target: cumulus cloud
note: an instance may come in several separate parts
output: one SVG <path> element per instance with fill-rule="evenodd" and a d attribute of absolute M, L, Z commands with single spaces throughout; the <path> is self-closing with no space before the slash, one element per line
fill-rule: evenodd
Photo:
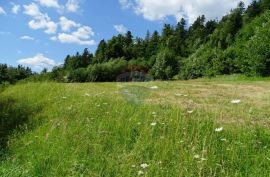
<path fill-rule="evenodd" d="M 186 17 L 190 23 L 194 22 L 197 17 L 204 14 L 208 19 L 213 19 L 218 18 L 224 15 L 237 5 L 241 1 L 239 0 L 194 0 L 153 0 L 118 0 L 122 7 L 127 7 L 127 3 L 131 9 L 132 8 L 137 15 L 142 15 L 146 19 L 152 21 L 159 20 L 163 20 L 169 17 L 174 17 L 178 22 L 182 17 Z M 243 0 L 247 4 L 251 2 L 251 0 Z"/>
<path fill-rule="evenodd" d="M 33 42 L 34 38 L 33 37 L 26 35 L 22 36 L 19 38 L 22 40 L 32 40 Z"/>
<path fill-rule="evenodd" d="M 58 0 L 36 0 L 39 4 L 40 2 L 40 5 L 47 7 L 58 8 L 60 8 L 60 6 L 58 2 Z"/>
<path fill-rule="evenodd" d="M 66 7 L 69 12 L 77 12 L 80 6 L 79 5 L 79 1 L 77 0 L 68 0 L 66 4 Z"/>
<path fill-rule="evenodd" d="M 28 24 L 28 25 L 30 28 L 35 30 L 40 29 L 44 29 L 44 32 L 49 34 L 53 34 L 56 33 L 57 29 L 57 24 L 51 20 L 49 16 L 47 14 L 43 14 L 40 10 L 37 4 L 33 3 L 32 3 L 28 5 L 24 5 L 24 13 L 32 17 L 33 18 Z"/>
<path fill-rule="evenodd" d="M 61 16 L 59 20 L 60 20 L 59 25 L 60 23 L 61 29 L 65 32 L 71 31 L 70 30 L 71 28 L 76 27 L 80 27 L 81 25 L 73 21 L 66 18 L 67 17 Z"/>
<path fill-rule="evenodd" d="M 17 61 L 18 63 L 19 64 L 33 67 L 40 68 L 48 68 L 46 67 L 50 68 L 54 66 L 56 66 L 56 62 L 53 60 L 46 57 L 42 54 L 38 54 L 33 57 L 28 58 L 24 58 Z"/>
<path fill-rule="evenodd" d="M 12 2 L 12 7 L 11 12 L 15 14 L 18 14 L 21 8 L 21 6 L 16 4 L 13 4 Z"/>
<path fill-rule="evenodd" d="M 95 45 L 95 41 L 92 39 L 90 38 L 94 36 L 94 32 L 92 30 L 89 26 L 83 26 L 76 29 L 78 30 L 69 34 L 67 33 L 59 33 L 57 37 L 56 36 L 52 37 L 51 36 L 51 40 L 57 41 L 57 40 L 61 42 L 62 43 L 76 44 L 81 45 Z"/>
<path fill-rule="evenodd" d="M 0 15 L 6 15 L 6 13 L 4 9 L 0 6 Z"/>
<path fill-rule="evenodd" d="M 126 33 L 128 29 L 122 24 L 118 25 L 114 25 L 115 30 L 119 33 L 122 34 Z"/>

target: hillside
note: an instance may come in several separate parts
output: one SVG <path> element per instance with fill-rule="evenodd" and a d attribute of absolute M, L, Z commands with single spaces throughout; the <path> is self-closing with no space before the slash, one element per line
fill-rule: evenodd
<path fill-rule="evenodd" d="M 77 84 L 43 83 L 22 83 L 8 88 L 0 94 L 1 130 L 9 129 L 8 134 L 1 134 L 1 147 L 0 176 L 126 176 L 206 176 L 269 176 L 270 166 L 270 133 L 269 128 L 270 104 L 269 79 L 250 79 L 232 76 L 213 79 L 206 79 L 186 81 L 137 83 L 99 83 Z"/>

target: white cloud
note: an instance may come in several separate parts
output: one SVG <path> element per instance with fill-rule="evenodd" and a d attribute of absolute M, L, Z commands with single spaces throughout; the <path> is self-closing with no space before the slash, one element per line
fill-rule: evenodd
<path fill-rule="evenodd" d="M 26 35 L 22 36 L 19 38 L 22 40 L 34 40 L 34 38 L 30 36 Z"/>
<path fill-rule="evenodd" d="M 59 20 L 60 20 L 59 25 L 60 23 L 61 29 L 65 32 L 71 31 L 70 30 L 71 28 L 76 27 L 80 27 L 81 25 L 76 23 L 76 22 L 73 21 L 68 19 L 67 18 L 62 16 Z"/>
<path fill-rule="evenodd" d="M 224 15 L 237 5 L 241 1 L 239 0 L 194 0 L 146 0 L 119 0 L 120 4 L 125 8 L 127 4 L 132 8 L 137 15 L 142 15 L 145 19 L 153 21 L 158 20 L 163 20 L 169 17 L 175 17 L 177 21 L 184 17 L 188 18 L 191 23 L 199 16 L 204 14 L 209 19 L 213 19 L 218 18 Z M 247 4 L 251 2 L 251 0 L 243 0 Z"/>
<path fill-rule="evenodd" d="M 60 4 L 59 6 L 58 0 L 35 0 L 40 3 L 40 5 L 47 7 L 58 8 L 60 8 Z"/>
<path fill-rule="evenodd" d="M 69 12 L 77 12 L 80 7 L 79 5 L 79 1 L 77 0 L 68 0 L 67 4 L 66 2 L 66 7 Z"/>
<path fill-rule="evenodd" d="M 133 6 L 133 4 L 131 0 L 119 0 L 119 4 L 120 3 L 122 8 L 125 9 L 129 8 Z"/>
<path fill-rule="evenodd" d="M 17 61 L 19 64 L 24 65 L 35 67 L 39 68 L 50 67 L 56 66 L 56 62 L 53 60 L 46 57 L 42 54 L 38 54 L 33 57 L 21 59 Z"/>
<path fill-rule="evenodd" d="M 115 30 L 120 33 L 122 34 L 126 33 L 128 29 L 122 24 L 118 25 L 114 25 Z"/>
<path fill-rule="evenodd" d="M 58 40 L 62 43 L 67 43 L 72 44 L 72 43 L 80 45 L 95 45 L 95 41 L 92 39 L 90 38 L 94 36 L 94 33 L 90 27 L 86 26 L 82 26 L 77 29 L 78 30 L 74 32 L 69 34 L 65 33 L 61 33 L 56 37 L 51 37 L 51 40 L 55 40 L 54 41 Z"/>
<path fill-rule="evenodd" d="M 6 15 L 6 13 L 4 9 L 0 6 L 0 15 Z"/>
<path fill-rule="evenodd" d="M 21 8 L 21 6 L 16 4 L 13 4 L 12 2 L 13 8 L 12 6 L 11 12 L 15 14 L 18 14 Z"/>
<path fill-rule="evenodd" d="M 39 8 L 37 4 L 33 3 L 32 3 L 28 5 L 24 5 L 24 13 L 32 17 L 33 18 L 28 24 L 30 28 L 35 30 L 40 29 L 44 29 L 44 32 L 49 34 L 53 34 L 56 33 L 57 29 L 57 25 L 55 22 L 51 21 L 50 17 L 46 14 L 41 13 Z"/>

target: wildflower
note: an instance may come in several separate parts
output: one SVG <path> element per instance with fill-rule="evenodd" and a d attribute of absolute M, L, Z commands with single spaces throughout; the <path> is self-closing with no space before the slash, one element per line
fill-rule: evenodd
<path fill-rule="evenodd" d="M 195 160 L 196 159 L 199 159 L 200 157 L 200 156 L 196 154 L 197 155 L 194 155 Z"/>
<path fill-rule="evenodd" d="M 201 158 L 201 161 L 206 161 L 208 159 L 204 158 Z"/>
<path fill-rule="evenodd" d="M 144 174 L 144 172 L 140 170 L 139 172 L 138 170 L 138 174 L 139 176 Z"/>
<path fill-rule="evenodd" d="M 241 102 L 241 100 L 237 99 L 235 99 L 230 102 L 233 104 L 240 104 Z"/>
<path fill-rule="evenodd" d="M 195 111 L 192 110 L 187 111 L 188 114 L 191 114 Z"/>
<path fill-rule="evenodd" d="M 224 138 L 222 138 L 221 141 L 228 141 Z"/>
<path fill-rule="evenodd" d="M 156 126 L 158 124 L 156 122 L 152 122 L 151 125 L 152 126 Z"/>
<path fill-rule="evenodd" d="M 90 95 L 91 94 L 85 93 L 85 96 L 89 97 Z"/>
<path fill-rule="evenodd" d="M 150 87 L 150 89 L 154 89 L 154 90 L 159 88 L 157 87 L 159 86 L 154 86 Z"/>
<path fill-rule="evenodd" d="M 132 165 L 132 168 L 135 168 L 136 166 L 137 165 Z"/>
<path fill-rule="evenodd" d="M 66 99 L 68 97 L 62 97 L 62 99 Z"/>
<path fill-rule="evenodd" d="M 224 128 L 222 127 L 218 128 L 215 129 L 216 132 L 220 132 L 224 130 Z"/>
<path fill-rule="evenodd" d="M 145 163 L 141 164 L 140 167 L 144 169 L 148 167 L 149 165 Z"/>

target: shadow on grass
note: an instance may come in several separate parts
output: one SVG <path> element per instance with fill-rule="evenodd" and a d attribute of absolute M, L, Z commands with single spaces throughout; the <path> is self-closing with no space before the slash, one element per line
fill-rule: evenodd
<path fill-rule="evenodd" d="M 14 131 L 18 131 L 19 132 L 24 131 L 32 127 L 26 123 L 29 123 L 29 118 L 38 110 L 36 109 L 31 107 L 24 102 L 18 102 L 14 99 L 12 98 L 0 97 L 0 157 L 2 157 L 7 152 L 7 148 L 9 137 Z"/>

